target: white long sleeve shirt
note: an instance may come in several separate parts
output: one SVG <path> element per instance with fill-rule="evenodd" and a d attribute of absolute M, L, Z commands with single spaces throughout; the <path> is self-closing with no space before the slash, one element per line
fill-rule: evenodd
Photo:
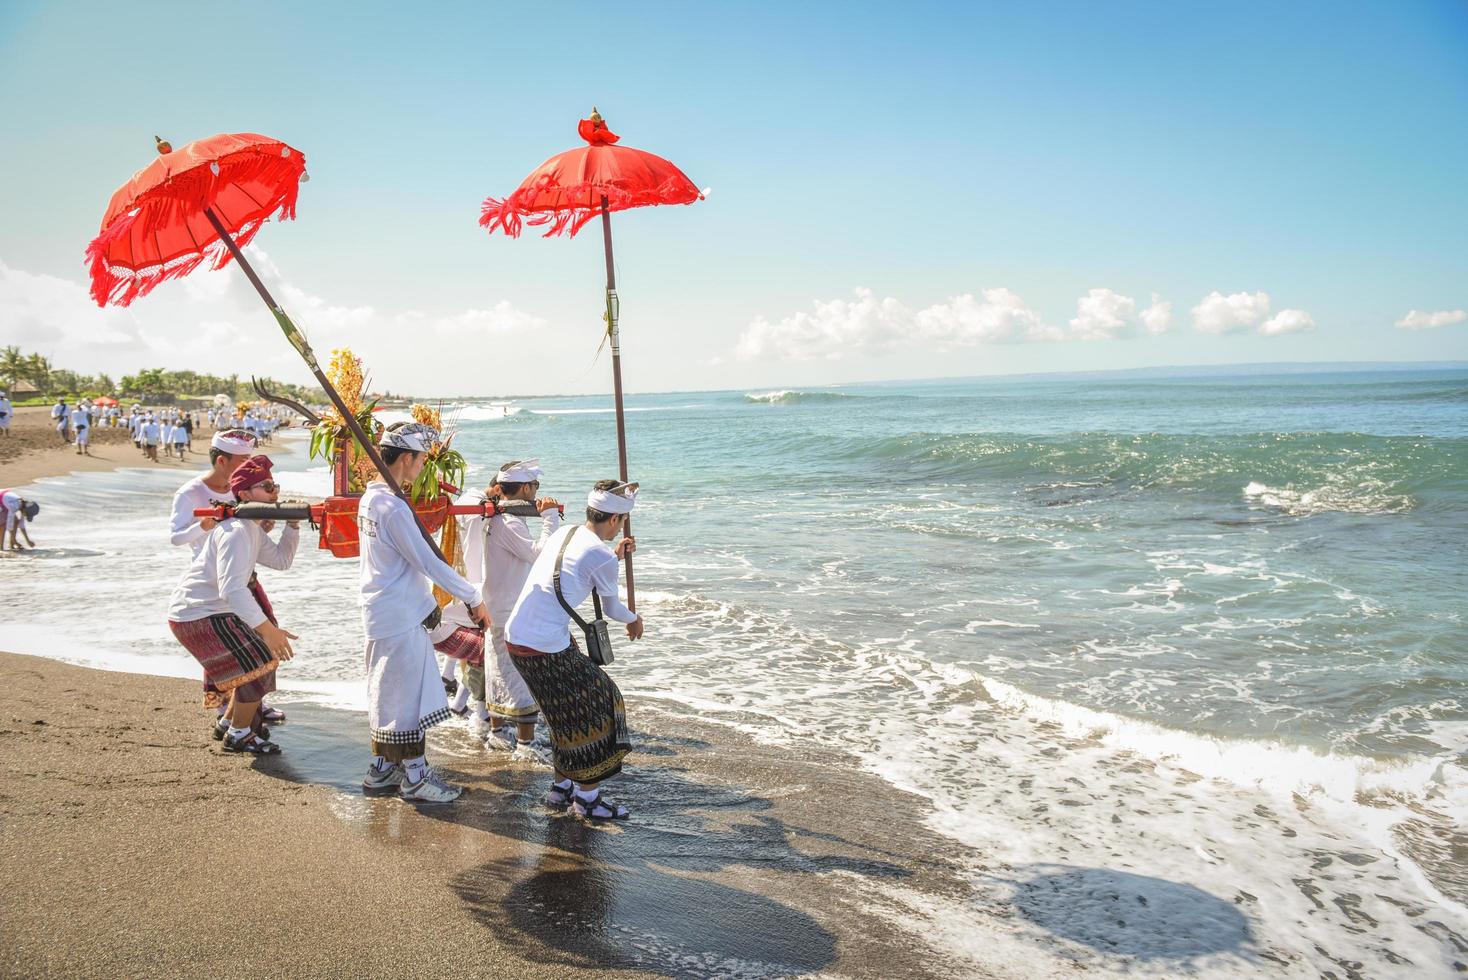
<path fill-rule="evenodd" d="M 233 496 L 228 490 L 217 492 L 208 487 L 201 475 L 189 481 L 179 488 L 173 499 L 170 526 L 170 544 L 175 545 L 190 545 L 193 555 L 198 555 L 209 532 L 202 528 L 199 519 L 194 516 L 194 510 L 211 506 L 214 500 L 229 500 Z"/>
<path fill-rule="evenodd" d="M 233 613 L 254 629 L 268 619 L 247 586 L 257 564 L 283 571 L 291 566 L 299 543 L 299 530 L 287 526 L 281 533 L 279 542 L 272 541 L 257 521 L 227 519 L 209 532 L 202 548 L 173 592 L 170 603 L 169 620 L 177 622 L 191 622 L 224 613 Z"/>
<path fill-rule="evenodd" d="M 556 559 L 566 535 L 574 535 L 564 555 L 561 572 L 561 589 L 566 602 L 574 608 L 586 601 L 595 585 L 605 617 L 624 623 L 634 622 L 637 616 L 622 603 L 618 596 L 618 560 L 610 547 L 584 525 L 573 524 L 557 531 L 546 541 L 532 568 L 506 624 L 506 638 L 508 642 L 549 653 L 563 650 L 567 646 L 571 619 L 557 599 L 553 582 Z"/>
<path fill-rule="evenodd" d="M 553 534 L 560 526 L 560 513 L 552 509 L 543 516 L 539 537 L 532 536 L 526 518 L 500 514 L 481 522 L 480 526 L 487 529 L 487 537 L 483 537 L 482 576 L 482 592 L 495 625 L 503 627 L 513 610 L 533 566 Z M 473 556 L 466 546 L 466 568 Z"/>
<path fill-rule="evenodd" d="M 429 584 L 430 580 L 469 606 L 480 603 L 479 589 L 437 558 L 417 527 L 412 510 L 381 481 L 369 483 L 358 505 L 357 519 L 360 542 L 360 605 L 367 639 L 379 639 L 397 635 L 418 627 L 436 606 Z"/>

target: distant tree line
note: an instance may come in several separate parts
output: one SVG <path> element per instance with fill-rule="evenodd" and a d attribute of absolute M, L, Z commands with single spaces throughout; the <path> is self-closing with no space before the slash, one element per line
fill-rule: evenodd
<path fill-rule="evenodd" d="M 232 374 L 225 376 L 189 371 L 172 371 L 159 368 L 145 369 L 131 375 L 124 375 L 117 383 L 106 373 L 89 375 L 53 366 L 50 359 L 36 353 L 26 354 L 17 346 L 0 347 L 0 381 L 9 391 L 19 381 L 30 382 L 44 398 L 59 396 L 86 397 L 107 396 L 157 403 L 185 399 L 207 399 L 221 393 L 229 396 L 232 401 L 253 401 L 258 398 L 248 377 Z M 320 388 L 262 379 L 271 391 L 307 404 L 318 404 L 327 400 Z"/>

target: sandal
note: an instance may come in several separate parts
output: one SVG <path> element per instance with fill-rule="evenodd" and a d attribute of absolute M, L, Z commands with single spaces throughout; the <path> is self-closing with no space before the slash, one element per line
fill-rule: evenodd
<path fill-rule="evenodd" d="M 592 800 L 583 800 L 580 796 L 575 796 L 571 805 L 572 812 L 578 817 L 596 822 L 615 820 L 624 820 L 630 818 L 630 811 L 625 807 L 611 800 L 604 799 L 603 794 L 599 791 Z"/>
<path fill-rule="evenodd" d="M 266 706 L 262 704 L 260 709 L 259 716 L 262 720 L 274 724 L 283 724 L 286 720 L 286 714 L 281 710 L 271 707 Z"/>
<path fill-rule="evenodd" d="M 222 741 L 228 729 L 228 722 L 222 725 L 217 723 L 210 725 L 210 734 L 212 739 L 216 741 Z"/>
<path fill-rule="evenodd" d="M 269 755 L 278 754 L 282 751 L 277 744 L 263 740 L 252 732 L 241 738 L 226 736 L 223 740 L 223 748 L 225 752 L 234 753 L 246 753 L 260 755 Z"/>
<path fill-rule="evenodd" d="M 571 805 L 571 798 L 573 794 L 573 787 L 570 785 L 563 787 L 553 784 L 544 799 L 544 803 L 553 810 L 564 811 Z"/>

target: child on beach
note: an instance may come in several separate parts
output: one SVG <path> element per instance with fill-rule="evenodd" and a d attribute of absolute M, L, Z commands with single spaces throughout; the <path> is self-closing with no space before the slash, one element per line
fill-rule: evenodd
<path fill-rule="evenodd" d="M 204 668 L 206 680 L 205 706 L 214 707 L 227 696 L 228 708 L 210 733 L 222 738 L 225 752 L 269 755 L 281 752 L 257 716 L 264 696 L 275 689 L 277 667 L 294 656 L 290 641 L 296 636 L 280 628 L 268 603 L 262 603 L 253 588 L 256 564 L 282 570 L 291 567 L 299 541 L 298 522 L 289 522 L 276 543 L 261 522 L 227 518 L 209 531 L 203 546 L 172 595 L 168 619 L 173 634 Z M 253 456 L 233 471 L 229 483 L 232 495 L 241 502 L 274 503 L 278 498 L 279 486 L 271 480 L 271 461 L 266 456 Z"/>

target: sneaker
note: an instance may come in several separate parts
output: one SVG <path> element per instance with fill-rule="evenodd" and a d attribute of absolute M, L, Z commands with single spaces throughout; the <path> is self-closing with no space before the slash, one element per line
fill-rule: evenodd
<path fill-rule="evenodd" d="M 403 773 L 401 767 L 395 764 L 391 764 L 385 769 L 379 769 L 374 765 L 370 766 L 367 774 L 362 781 L 362 790 L 365 795 L 386 795 L 397 791 L 403 779 Z"/>
<path fill-rule="evenodd" d="M 520 742 L 510 754 L 511 760 L 517 762 L 526 762 L 545 765 L 551 764 L 551 752 L 547 749 L 531 743 Z"/>
<path fill-rule="evenodd" d="M 485 736 L 484 741 L 485 748 L 492 751 L 513 752 L 518 743 L 513 727 L 506 726 L 498 729 L 493 729 Z"/>
<path fill-rule="evenodd" d="M 431 767 L 418 783 L 409 784 L 405 780 L 400 790 L 400 797 L 407 802 L 430 804 L 439 804 L 453 802 L 463 793 L 463 787 L 452 785 L 444 781 Z"/>

